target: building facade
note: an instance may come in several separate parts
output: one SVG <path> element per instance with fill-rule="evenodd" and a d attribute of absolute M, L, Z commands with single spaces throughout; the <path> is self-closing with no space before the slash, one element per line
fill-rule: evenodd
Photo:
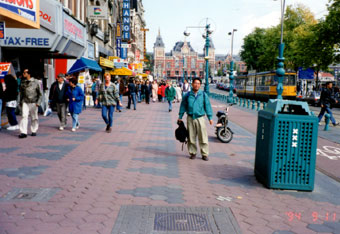
<path fill-rule="evenodd" d="M 155 79 L 175 79 L 179 80 L 183 77 L 186 79 L 191 79 L 195 77 L 204 78 L 205 64 L 204 53 L 200 54 L 195 51 L 190 44 L 190 42 L 184 41 L 185 42 L 180 41 L 176 43 L 171 52 L 167 53 L 165 51 L 165 46 L 159 30 L 159 33 L 154 44 L 154 48 L 153 59 L 154 67 L 153 71 Z M 210 41 L 209 56 L 210 73 L 213 75 L 215 71 L 215 48 L 212 41 Z"/>

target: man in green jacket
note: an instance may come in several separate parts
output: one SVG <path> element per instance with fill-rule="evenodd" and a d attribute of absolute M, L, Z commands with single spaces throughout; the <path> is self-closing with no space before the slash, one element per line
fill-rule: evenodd
<path fill-rule="evenodd" d="M 206 128 L 204 116 L 207 115 L 210 125 L 214 124 L 212 118 L 213 114 L 212 109 L 208 95 L 201 90 L 200 91 L 201 84 L 201 80 L 198 78 L 193 78 L 192 89 L 189 93 L 184 96 L 180 106 L 179 117 L 178 121 L 182 121 L 182 118 L 185 112 L 187 113 L 187 127 L 189 132 L 188 143 L 188 150 L 190 155 L 190 159 L 195 159 L 197 152 L 196 139 L 198 135 L 199 143 L 203 160 L 208 161 L 209 150 L 207 130 Z"/>
<path fill-rule="evenodd" d="M 171 81 L 168 81 L 168 86 L 165 90 L 165 95 L 168 101 L 169 105 L 169 112 L 173 111 L 172 110 L 172 103 L 176 96 L 176 91 L 174 87 L 172 85 Z"/>

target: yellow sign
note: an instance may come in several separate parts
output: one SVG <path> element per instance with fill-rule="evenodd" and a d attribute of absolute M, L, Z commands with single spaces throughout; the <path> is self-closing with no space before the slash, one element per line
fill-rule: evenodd
<path fill-rule="evenodd" d="M 113 68 L 114 66 L 114 62 L 108 59 L 101 57 L 100 58 L 100 65 L 104 67 L 106 67 Z"/>
<path fill-rule="evenodd" d="M 85 82 L 85 78 L 82 74 L 81 76 L 78 76 L 78 83 L 80 84 L 84 84 Z"/>
<path fill-rule="evenodd" d="M 133 74 L 133 72 L 127 68 L 123 67 L 124 68 L 116 69 L 113 71 L 111 71 L 111 75 L 126 76 L 132 76 Z"/>
<path fill-rule="evenodd" d="M 116 32 L 116 37 L 121 37 L 121 28 L 120 23 L 117 23 Z"/>
<path fill-rule="evenodd" d="M 121 59 L 119 57 L 115 56 L 109 56 L 109 60 L 112 61 L 114 61 L 116 59 Z"/>

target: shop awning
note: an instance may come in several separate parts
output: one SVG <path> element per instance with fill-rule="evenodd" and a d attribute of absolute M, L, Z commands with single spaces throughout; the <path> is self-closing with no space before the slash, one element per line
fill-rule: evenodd
<path fill-rule="evenodd" d="M 141 74 L 137 74 L 138 76 L 142 76 L 143 78 L 147 78 L 148 76 L 148 74 L 142 73 Z"/>
<path fill-rule="evenodd" d="M 98 64 L 96 61 L 92 60 L 83 57 L 79 59 L 73 64 L 73 65 L 67 73 L 70 74 L 81 71 L 85 69 L 87 69 L 97 71 L 102 71 L 102 69 Z"/>
<path fill-rule="evenodd" d="M 133 76 L 135 73 L 129 69 L 124 67 L 118 69 L 116 69 L 112 71 L 111 70 L 111 75 L 124 76 Z"/>

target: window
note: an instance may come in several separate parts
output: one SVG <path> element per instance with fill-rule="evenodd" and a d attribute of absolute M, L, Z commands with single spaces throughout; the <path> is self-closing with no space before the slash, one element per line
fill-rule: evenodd
<path fill-rule="evenodd" d="M 203 71 L 200 71 L 200 77 L 203 77 L 204 73 Z"/>
<path fill-rule="evenodd" d="M 171 67 L 171 63 L 169 61 L 167 64 L 167 68 L 170 69 Z"/>
<path fill-rule="evenodd" d="M 200 63 L 199 66 L 200 69 L 203 69 L 203 65 L 204 67 L 203 63 Z"/>
<path fill-rule="evenodd" d="M 167 77 L 170 77 L 171 72 L 169 71 L 167 71 Z"/>
<path fill-rule="evenodd" d="M 196 61 L 193 57 L 191 60 L 191 68 L 194 69 L 196 68 Z"/>
<path fill-rule="evenodd" d="M 175 75 L 178 76 L 179 76 L 179 71 L 175 71 Z"/>
<path fill-rule="evenodd" d="M 178 68 L 179 68 L 179 60 L 177 58 L 175 61 L 175 67 Z"/>

